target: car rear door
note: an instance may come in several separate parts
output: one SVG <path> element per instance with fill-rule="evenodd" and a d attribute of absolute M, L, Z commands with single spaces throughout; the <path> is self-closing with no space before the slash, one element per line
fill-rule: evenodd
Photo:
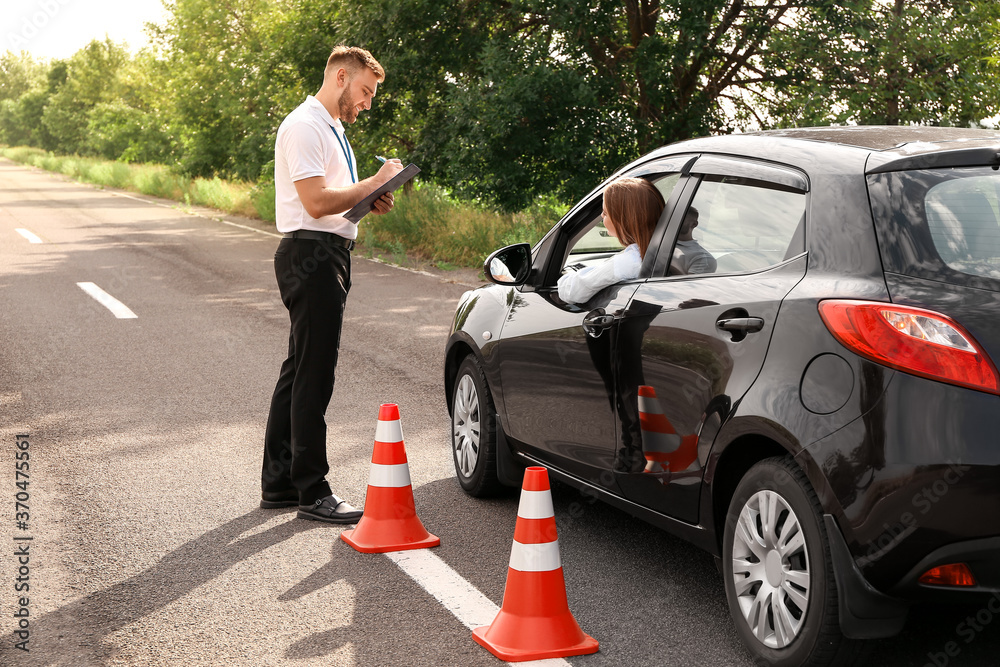
<path fill-rule="evenodd" d="M 626 497 L 644 506 L 685 521 L 696 523 L 704 467 L 717 430 L 756 378 L 762 366 L 782 299 L 805 274 L 805 218 L 808 183 L 805 176 L 796 170 L 747 160 L 702 156 L 690 171 L 699 182 L 691 200 L 675 209 L 656 258 L 653 276 L 635 290 L 617 330 L 615 365 L 620 442 L 614 466 L 616 480 Z M 694 210 L 698 212 L 696 226 L 689 230 Z"/>

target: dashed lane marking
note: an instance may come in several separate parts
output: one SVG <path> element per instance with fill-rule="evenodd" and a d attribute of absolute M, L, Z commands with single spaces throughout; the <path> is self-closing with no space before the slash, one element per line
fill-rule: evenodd
<path fill-rule="evenodd" d="M 384 554 L 425 590 L 435 598 L 469 629 L 492 624 L 500 608 L 434 553 L 425 549 L 390 552 Z M 514 663 L 518 666 L 545 667 L 569 667 L 570 663 L 563 659 L 558 658 Z"/>
<path fill-rule="evenodd" d="M 110 295 L 95 284 L 91 282 L 78 282 L 77 285 L 85 292 L 101 304 L 107 308 L 119 319 L 128 319 L 137 318 L 137 315 L 121 302 Z"/>
<path fill-rule="evenodd" d="M 30 231 L 26 229 L 22 228 L 16 228 L 15 231 L 17 232 L 29 241 L 30 243 L 37 244 L 43 243 L 42 239 Z"/>

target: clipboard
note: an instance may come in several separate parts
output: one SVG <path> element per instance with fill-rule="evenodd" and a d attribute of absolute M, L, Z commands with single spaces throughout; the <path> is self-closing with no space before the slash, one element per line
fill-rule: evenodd
<path fill-rule="evenodd" d="M 415 164 L 410 163 L 400 172 L 384 184 L 376 189 L 348 211 L 342 216 L 356 225 L 367 213 L 371 212 L 374 201 L 387 192 L 393 192 L 416 175 L 421 170 Z"/>

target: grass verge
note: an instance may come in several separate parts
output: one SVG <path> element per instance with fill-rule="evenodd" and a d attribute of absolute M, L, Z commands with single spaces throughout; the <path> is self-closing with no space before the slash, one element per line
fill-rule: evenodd
<path fill-rule="evenodd" d="M 214 208 L 232 214 L 257 218 L 274 223 L 274 203 L 273 185 L 257 185 L 248 183 L 224 181 L 220 179 L 191 178 L 175 174 L 167 166 L 151 164 L 133 164 L 86 157 L 57 155 L 37 148 L 21 147 L 0 148 L 0 155 L 19 163 L 62 174 L 79 181 L 107 187 L 111 187 L 186 203 Z"/>
<path fill-rule="evenodd" d="M 518 242 L 536 243 L 566 211 L 567 207 L 551 200 L 541 200 L 528 210 L 514 214 L 500 214 L 471 203 L 454 200 L 442 189 L 434 185 L 418 183 L 409 193 L 398 192 L 393 212 L 382 216 L 369 215 L 360 224 L 358 241 L 362 246 L 396 255 L 414 255 L 442 269 L 479 266 L 490 252 L 505 245 Z M 269 222 L 275 222 L 274 185 L 268 182 L 257 184 L 180 176 L 164 165 L 127 163 L 75 156 L 61 156 L 35 148 L 21 147 L 0 147 L 0 155 L 16 162 L 63 174 L 80 181 L 216 209 L 232 214 L 255 218 Z"/>
<path fill-rule="evenodd" d="M 562 216 L 567 208 L 554 202 L 539 202 L 528 210 L 514 214 L 500 214 L 482 207 L 450 198 L 442 188 L 428 184 L 421 184 L 408 193 L 398 193 L 393 211 L 383 216 L 368 215 L 362 222 L 358 239 L 363 246 L 379 248 L 394 253 L 406 252 L 423 258 L 446 270 L 452 266 L 479 267 L 487 255 L 498 248 L 517 242 L 536 243 Z"/>

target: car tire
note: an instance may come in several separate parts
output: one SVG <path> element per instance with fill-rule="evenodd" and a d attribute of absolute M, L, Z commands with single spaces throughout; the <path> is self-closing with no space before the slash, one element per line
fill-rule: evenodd
<path fill-rule="evenodd" d="M 483 372 L 474 356 L 468 356 L 461 363 L 455 379 L 451 406 L 452 450 L 456 473 L 460 484 L 466 493 L 475 497 L 483 497 L 495 495 L 503 488 L 497 477 L 497 455 L 496 414 L 491 394 Z"/>
<path fill-rule="evenodd" d="M 750 469 L 739 483 L 729 506 L 725 524 L 722 563 L 727 599 L 738 633 L 757 664 L 782 667 L 856 664 L 871 647 L 871 643 L 843 637 L 839 626 L 838 598 L 828 539 L 821 517 L 821 509 L 816 495 L 803 471 L 788 457 L 778 457 L 760 461 Z"/>

